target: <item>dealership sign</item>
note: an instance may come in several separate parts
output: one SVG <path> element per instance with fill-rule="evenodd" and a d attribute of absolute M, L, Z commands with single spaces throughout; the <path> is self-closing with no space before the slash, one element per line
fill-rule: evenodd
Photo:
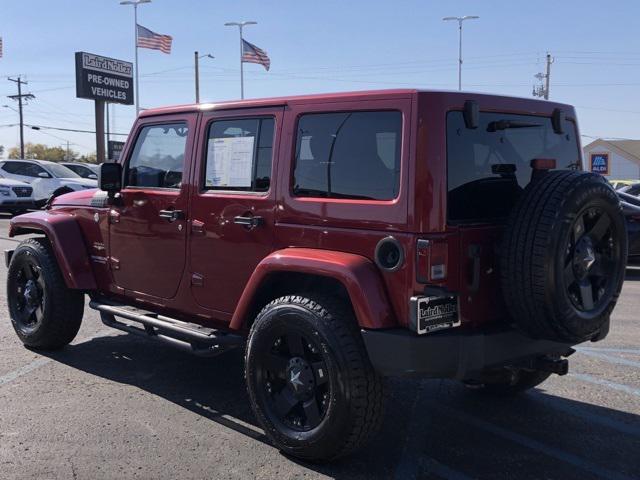
<path fill-rule="evenodd" d="M 591 153 L 590 156 L 590 161 L 591 171 L 603 175 L 609 175 L 609 153 Z"/>
<path fill-rule="evenodd" d="M 76 52 L 75 56 L 76 64 L 76 97 L 81 98 L 106 101 L 104 102 L 132 105 L 134 101 L 133 78 L 133 63 L 114 59 L 84 52 Z"/>
<path fill-rule="evenodd" d="M 116 141 L 112 141 L 108 141 L 108 145 L 107 149 L 108 153 L 107 157 L 108 159 L 118 161 L 120 157 L 125 144 L 124 142 Z"/>

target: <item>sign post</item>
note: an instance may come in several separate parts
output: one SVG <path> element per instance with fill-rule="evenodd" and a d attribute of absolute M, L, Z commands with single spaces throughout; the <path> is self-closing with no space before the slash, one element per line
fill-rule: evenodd
<path fill-rule="evenodd" d="M 80 98 L 91 99 L 95 101 L 96 143 L 96 149 L 97 163 L 105 162 L 105 102 L 132 105 L 134 101 L 133 80 L 133 63 L 84 52 L 76 52 L 75 56 L 76 66 L 76 96 Z"/>

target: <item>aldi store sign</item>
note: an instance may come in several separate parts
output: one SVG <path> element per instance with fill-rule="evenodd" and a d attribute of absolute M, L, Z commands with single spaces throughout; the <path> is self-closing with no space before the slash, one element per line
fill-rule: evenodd
<path fill-rule="evenodd" d="M 133 76 L 133 63 L 84 52 L 76 52 L 75 56 L 76 64 L 76 94 L 77 98 L 83 98 L 130 105 L 134 103 Z"/>
<path fill-rule="evenodd" d="M 592 153 L 590 157 L 591 172 L 596 173 L 603 175 L 609 175 L 609 153 Z"/>

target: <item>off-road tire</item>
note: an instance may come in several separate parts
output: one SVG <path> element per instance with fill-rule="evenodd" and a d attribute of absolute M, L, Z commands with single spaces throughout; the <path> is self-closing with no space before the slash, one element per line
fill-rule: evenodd
<path fill-rule="evenodd" d="M 369 360 L 350 305 L 336 298 L 313 294 L 281 297 L 266 305 L 258 315 L 251 329 L 245 355 L 245 375 L 252 408 L 259 422 L 274 445 L 286 454 L 310 461 L 327 461 L 349 454 L 364 445 L 380 427 L 383 410 L 383 394 L 381 378 L 374 370 Z M 302 334 L 304 339 L 313 337 L 318 343 L 327 367 L 330 389 L 330 400 L 320 424 L 310 431 L 303 432 L 291 431 L 269 406 L 259 374 L 261 356 L 269 346 L 275 332 L 284 329 L 294 329 Z"/>
<path fill-rule="evenodd" d="M 24 345 L 35 349 L 52 350 L 59 349 L 70 343 L 75 337 L 80 328 L 84 309 L 84 294 L 79 291 L 70 289 L 66 286 L 50 244 L 46 238 L 32 238 L 22 241 L 12 255 L 7 275 L 7 301 L 11 320 L 15 331 Z M 42 303 L 42 320 L 33 328 L 28 328 L 18 320 L 18 314 L 17 283 L 20 271 L 24 266 L 26 262 L 33 262 L 38 268 L 44 284 L 44 293 Z"/>
<path fill-rule="evenodd" d="M 506 226 L 500 254 L 501 285 L 507 309 L 516 325 L 529 336 L 568 343 L 578 343 L 596 337 L 601 328 L 606 326 L 620 293 L 624 277 L 627 252 L 627 238 L 625 222 L 617 195 L 604 178 L 596 174 L 567 170 L 549 171 L 529 184 L 511 213 Z M 590 287 L 600 295 L 598 302 L 591 299 L 592 308 L 578 308 L 569 286 L 574 285 L 566 276 L 568 258 L 579 248 L 571 246 L 577 231 L 576 222 L 582 218 L 584 238 L 590 232 L 584 219 L 598 212 L 610 219 L 606 232 L 607 258 L 616 257 L 616 262 L 606 261 L 611 274 L 601 276 L 607 287 Z"/>
<path fill-rule="evenodd" d="M 488 383 L 472 386 L 472 390 L 484 394 L 495 396 L 511 396 L 521 394 L 539 385 L 548 379 L 551 374 L 550 372 L 520 370 L 517 374 L 515 381 L 510 382 L 508 381 L 492 383 Z"/>

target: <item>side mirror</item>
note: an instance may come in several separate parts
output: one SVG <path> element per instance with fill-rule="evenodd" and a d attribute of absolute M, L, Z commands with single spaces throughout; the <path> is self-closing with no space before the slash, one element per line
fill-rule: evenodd
<path fill-rule="evenodd" d="M 93 174 L 89 174 L 87 178 L 92 179 L 96 179 L 96 181 L 98 177 L 97 175 L 92 173 Z"/>
<path fill-rule="evenodd" d="M 122 187 L 122 166 L 118 163 L 103 163 L 99 165 L 98 183 L 98 187 L 102 190 L 112 194 L 120 191 Z"/>
<path fill-rule="evenodd" d="M 51 175 L 46 172 L 39 172 L 38 175 L 38 177 L 43 178 L 51 178 Z"/>

